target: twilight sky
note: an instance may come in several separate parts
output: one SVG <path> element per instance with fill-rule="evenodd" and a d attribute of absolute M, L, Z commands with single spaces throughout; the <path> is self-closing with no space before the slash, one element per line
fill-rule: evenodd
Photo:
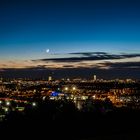
<path fill-rule="evenodd" d="M 9 69 L 29 68 L 40 69 L 75 69 L 88 68 L 94 70 L 113 70 L 117 73 L 119 69 L 119 75 L 126 71 L 130 70 L 132 71 L 129 75 L 140 78 L 140 75 L 134 76 L 133 70 L 138 72 L 140 69 L 140 0 L 45 0 L 1 0 L 0 3 L 0 67 L 1 71 Z M 50 49 L 50 53 L 46 53 L 46 49 Z"/>

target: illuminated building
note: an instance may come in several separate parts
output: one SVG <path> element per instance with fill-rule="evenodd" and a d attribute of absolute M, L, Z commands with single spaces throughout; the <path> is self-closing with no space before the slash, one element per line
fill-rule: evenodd
<path fill-rule="evenodd" d="M 48 78 L 48 81 L 52 81 L 52 77 L 50 75 Z"/>
<path fill-rule="evenodd" d="M 94 78 L 94 82 L 95 81 L 97 80 L 97 76 L 95 74 L 93 78 Z"/>

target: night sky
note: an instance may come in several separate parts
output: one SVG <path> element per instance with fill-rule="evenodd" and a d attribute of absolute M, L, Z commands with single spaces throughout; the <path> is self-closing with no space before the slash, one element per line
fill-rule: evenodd
<path fill-rule="evenodd" d="M 0 3 L 0 70 L 2 74 L 7 73 L 12 70 L 16 70 L 16 76 L 20 71 L 20 75 L 24 71 L 25 75 L 28 75 L 29 71 L 35 71 L 41 73 L 40 70 L 47 71 L 56 70 L 66 75 L 70 74 L 70 76 L 76 75 L 80 72 L 82 76 L 97 74 L 103 78 L 140 78 L 139 70 L 140 70 L 140 0 L 45 0 L 1 0 Z M 67 72 L 71 69 L 71 73 Z"/>

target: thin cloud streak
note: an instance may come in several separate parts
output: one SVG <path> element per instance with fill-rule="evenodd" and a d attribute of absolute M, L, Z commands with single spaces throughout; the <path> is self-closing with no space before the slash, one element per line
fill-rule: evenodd
<path fill-rule="evenodd" d="M 74 68 L 93 68 L 102 69 L 121 68 L 126 68 L 126 64 L 127 64 L 127 68 L 140 68 L 140 54 L 116 54 L 109 54 L 105 52 L 88 52 L 82 53 L 84 52 L 80 52 L 76 53 L 68 53 L 72 55 L 73 54 L 78 56 L 76 57 L 62 58 L 58 58 L 40 59 L 35 60 L 17 61 L 0 61 L 0 69 L 10 69 L 12 68 L 17 69 L 34 68 L 39 69 L 37 68 L 46 69 L 55 69 Z"/>

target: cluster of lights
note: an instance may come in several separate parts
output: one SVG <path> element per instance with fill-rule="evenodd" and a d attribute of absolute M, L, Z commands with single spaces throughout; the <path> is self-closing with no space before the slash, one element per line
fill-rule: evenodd
<path fill-rule="evenodd" d="M 67 91 L 70 89 L 67 87 L 63 88 Z M 76 90 L 76 87 L 72 87 L 72 90 Z"/>

